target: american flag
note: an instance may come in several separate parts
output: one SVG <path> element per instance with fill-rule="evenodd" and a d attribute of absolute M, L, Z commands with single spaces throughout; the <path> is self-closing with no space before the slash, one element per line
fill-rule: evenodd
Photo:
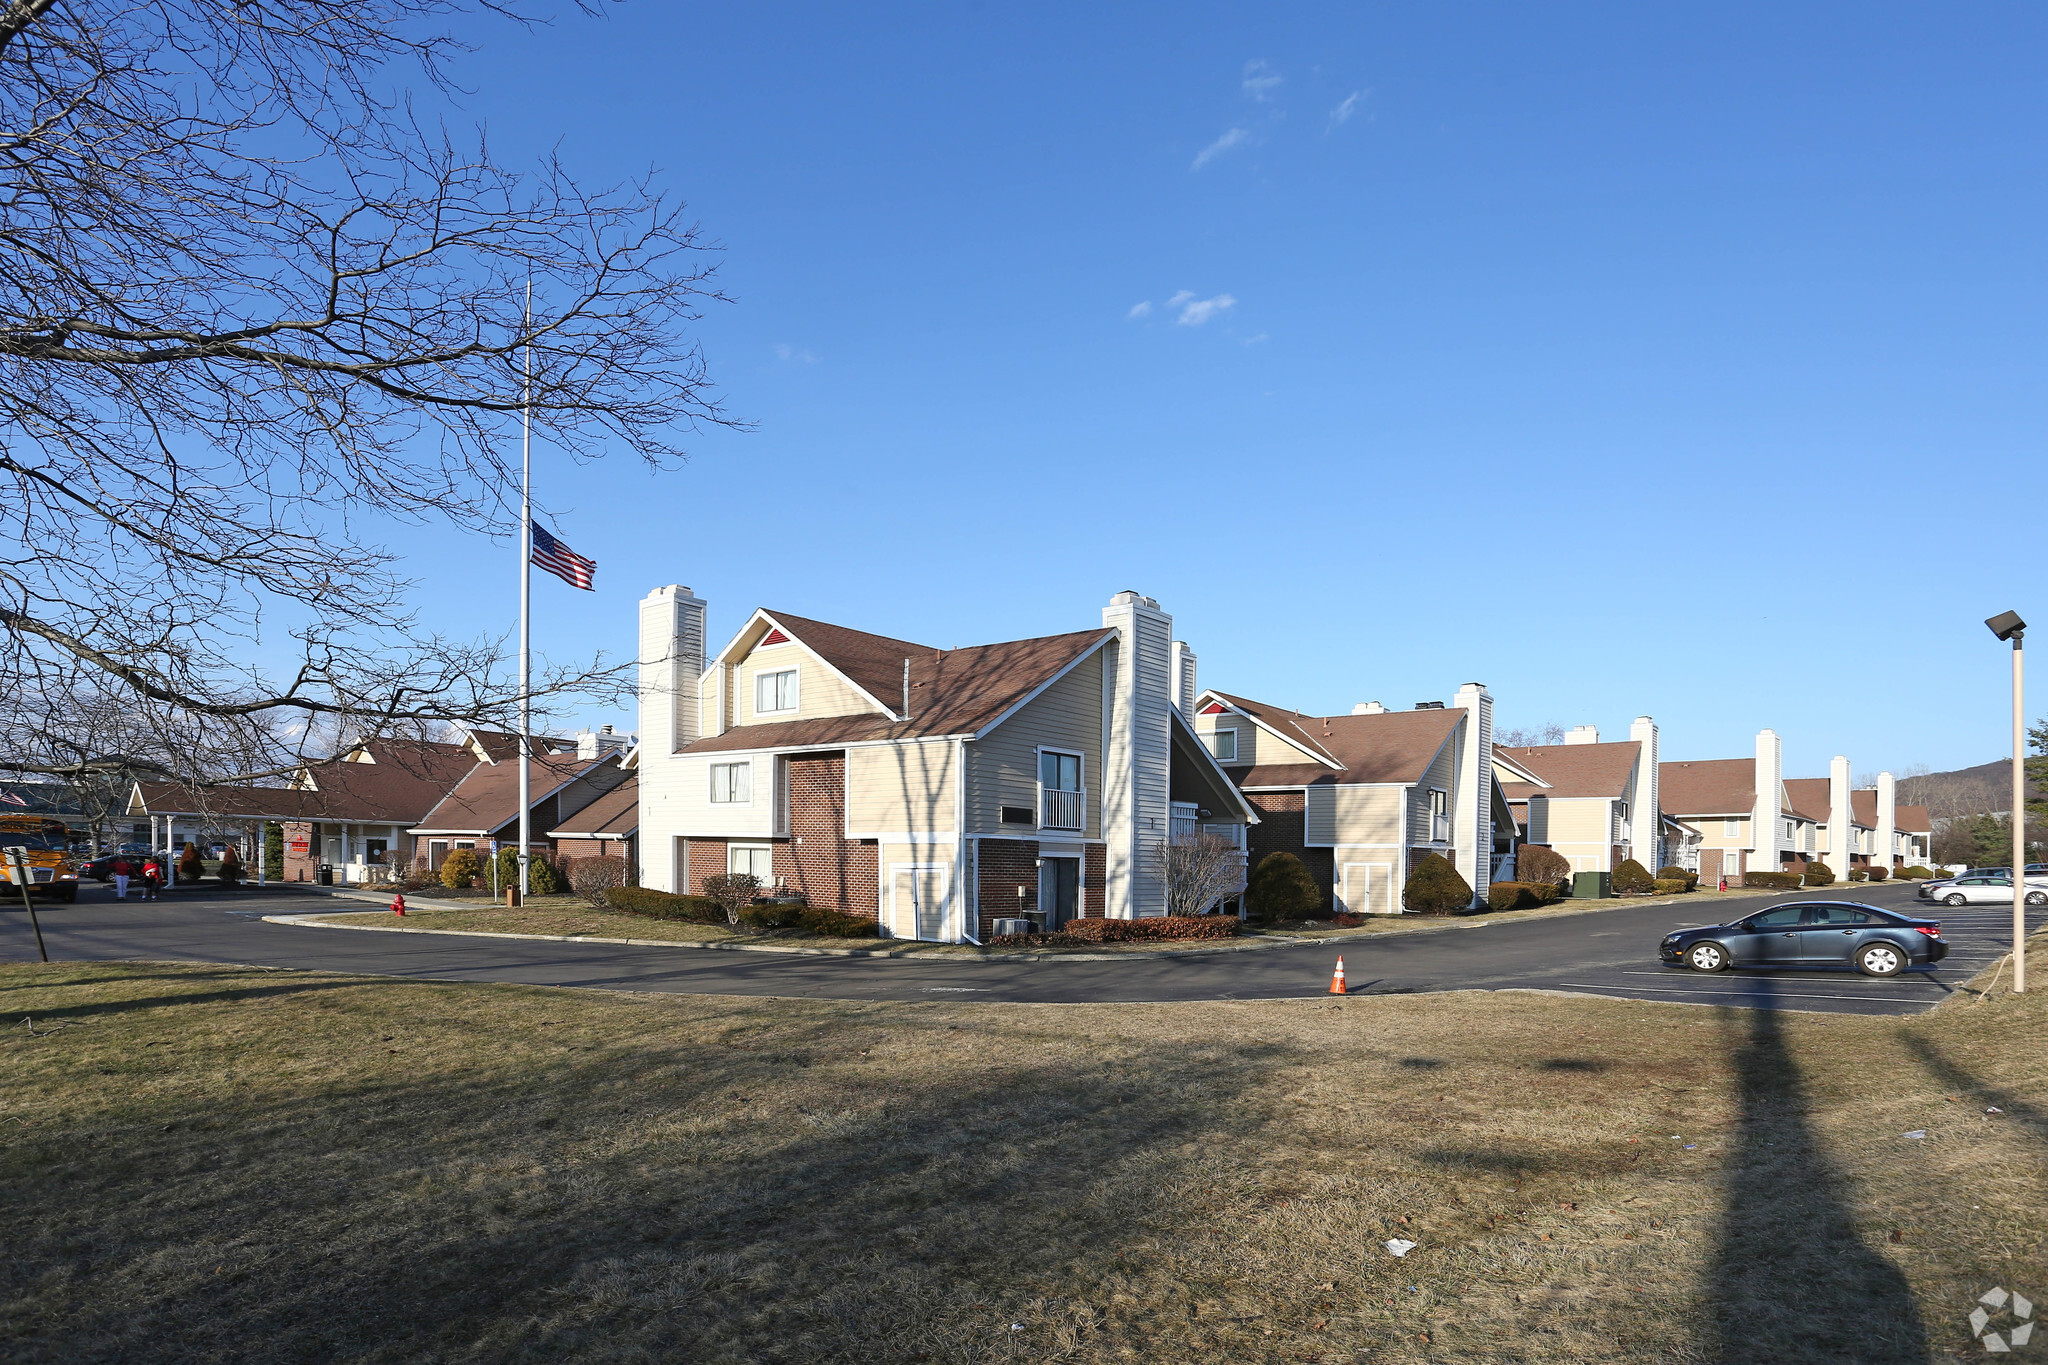
<path fill-rule="evenodd" d="M 531 524 L 533 564 L 555 575 L 574 587 L 594 591 L 593 584 L 595 561 L 577 554 L 535 522 Z"/>

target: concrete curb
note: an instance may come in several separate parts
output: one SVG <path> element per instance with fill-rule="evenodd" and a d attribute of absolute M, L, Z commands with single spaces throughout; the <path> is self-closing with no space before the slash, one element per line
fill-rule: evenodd
<path fill-rule="evenodd" d="M 542 941 L 809 956 L 851 957 L 933 963 L 938 965 L 1061 962 L 1127 962 L 1135 960 L 1175 959 L 1304 946 L 1293 940 L 1266 940 L 1237 947 L 1195 948 L 1155 953 L 1107 954 L 1074 953 L 961 955 L 940 957 L 915 949 L 885 949 L 801 947 L 541 934 L 429 929 L 392 925 L 339 924 L 326 922 L 331 915 L 359 913 L 355 911 L 331 911 L 314 914 L 262 915 L 263 922 L 302 927 L 508 940 Z"/>

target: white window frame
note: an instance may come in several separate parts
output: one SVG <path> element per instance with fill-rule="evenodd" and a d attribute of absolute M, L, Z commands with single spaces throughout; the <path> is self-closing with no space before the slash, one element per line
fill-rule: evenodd
<path fill-rule="evenodd" d="M 751 778 L 751 760 L 737 760 L 726 762 L 715 762 L 708 765 L 709 800 L 711 804 L 730 806 L 751 806 L 753 802 L 753 784 Z M 745 800 L 734 799 L 730 794 L 731 789 L 730 774 L 733 769 L 744 773 L 747 793 Z M 725 785 L 728 795 L 720 796 L 719 769 L 728 770 L 728 779 Z"/>
<path fill-rule="evenodd" d="M 1081 807 L 1081 817 L 1078 829 L 1085 831 L 1088 826 L 1088 811 L 1086 777 L 1086 752 L 1049 746 L 1038 746 L 1035 750 L 1035 770 L 1034 777 L 1037 794 L 1034 817 L 1041 828 L 1045 828 L 1045 792 L 1049 790 L 1071 791 L 1079 796 Z M 1076 787 L 1069 789 L 1048 788 L 1043 781 L 1044 767 L 1043 759 L 1047 754 L 1074 758 L 1077 776 Z"/>
<path fill-rule="evenodd" d="M 1452 814 L 1449 790 L 1431 787 L 1426 789 L 1428 793 L 1428 809 L 1430 821 L 1429 843 L 1453 843 L 1455 832 L 1452 823 Z M 1442 797 L 1442 818 L 1444 822 L 1444 835 L 1438 837 L 1436 822 L 1438 818 L 1437 797 Z"/>
<path fill-rule="evenodd" d="M 1740 818 L 1724 818 L 1723 823 L 1724 827 L 1723 834 L 1725 838 L 1736 838 L 1740 836 L 1741 830 L 1741 823 Z"/>
<path fill-rule="evenodd" d="M 759 716 L 795 714 L 800 708 L 801 670 L 793 664 L 785 668 L 757 669 L 753 674 L 753 697 L 754 715 Z M 765 708 L 761 706 L 763 684 L 785 676 L 789 677 L 789 700 L 786 706 Z"/>
<path fill-rule="evenodd" d="M 766 858 L 766 872 L 751 872 L 758 880 L 762 889 L 766 890 L 774 888 L 774 875 L 772 869 L 772 843 L 732 842 L 727 845 L 727 871 L 729 875 L 736 871 L 733 864 L 735 854 L 743 851 L 751 855 L 758 853 Z M 754 861 L 750 855 L 749 862 Z"/>
<path fill-rule="evenodd" d="M 1219 763 L 1234 763 L 1239 761 L 1239 731 L 1237 727 L 1218 727 L 1204 733 L 1209 742 L 1208 747 L 1212 758 Z M 1226 756 L 1218 752 L 1217 743 L 1220 736 L 1229 735 L 1230 754 Z"/>

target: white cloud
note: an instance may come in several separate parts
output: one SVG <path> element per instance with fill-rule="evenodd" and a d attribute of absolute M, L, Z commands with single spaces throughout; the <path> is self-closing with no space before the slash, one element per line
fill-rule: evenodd
<path fill-rule="evenodd" d="M 1149 301 L 1141 301 L 1131 307 L 1127 313 L 1127 320 L 1134 320 L 1149 316 L 1153 310 L 1153 304 Z"/>
<path fill-rule="evenodd" d="M 1184 326 L 1199 326 L 1218 314 L 1232 308 L 1236 302 L 1234 297 L 1226 293 L 1207 299 L 1194 299 L 1184 291 L 1177 298 L 1188 299 L 1176 322 Z"/>
<path fill-rule="evenodd" d="M 818 363 L 818 357 L 807 348 L 796 347 L 789 344 L 777 344 L 774 349 L 778 359 L 785 362 L 808 364 Z"/>
<path fill-rule="evenodd" d="M 1247 97 L 1260 102 L 1269 102 L 1275 93 L 1285 82 L 1285 78 L 1271 67 L 1264 59 L 1255 59 L 1246 63 L 1241 84 L 1242 91 Z"/>
<path fill-rule="evenodd" d="M 1177 308 L 1195 298 L 1194 292 L 1186 290 L 1180 290 L 1166 301 L 1165 307 L 1169 309 Z"/>
<path fill-rule="evenodd" d="M 1368 91 L 1360 90 L 1351 93 L 1329 113 L 1328 129 L 1333 129 L 1340 126 L 1349 120 Z"/>
<path fill-rule="evenodd" d="M 1248 347 L 1263 344 L 1270 340 L 1269 334 L 1263 330 L 1242 340 L 1242 344 Z"/>
<path fill-rule="evenodd" d="M 1191 164 L 1191 170 L 1198 170 L 1219 155 L 1248 144 L 1251 140 L 1251 133 L 1243 128 L 1232 128 L 1199 152 Z"/>

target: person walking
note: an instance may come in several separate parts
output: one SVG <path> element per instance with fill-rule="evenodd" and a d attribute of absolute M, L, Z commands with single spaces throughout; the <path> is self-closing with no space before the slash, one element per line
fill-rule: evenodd
<path fill-rule="evenodd" d="M 159 891 L 163 880 L 163 866 L 153 853 L 144 862 L 142 868 L 143 892 L 142 897 L 143 901 L 156 901 L 160 899 Z"/>
<path fill-rule="evenodd" d="M 117 901 L 125 901 L 131 876 L 134 874 L 134 866 L 125 855 L 118 855 L 110 868 L 114 882 Z"/>

